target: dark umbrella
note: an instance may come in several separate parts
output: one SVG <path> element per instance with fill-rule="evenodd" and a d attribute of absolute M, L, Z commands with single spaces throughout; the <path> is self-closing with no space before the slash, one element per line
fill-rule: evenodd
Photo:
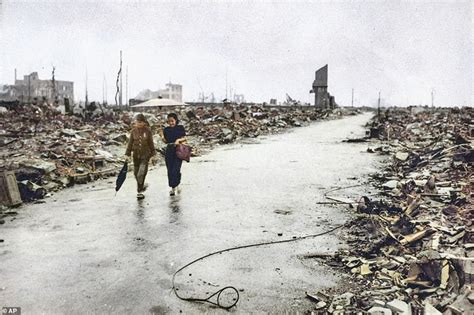
<path fill-rule="evenodd" d="M 116 181 L 116 185 L 115 189 L 116 193 L 117 193 L 123 184 L 126 178 L 127 173 L 128 169 L 128 164 L 129 163 L 125 162 L 117 177 Z"/>

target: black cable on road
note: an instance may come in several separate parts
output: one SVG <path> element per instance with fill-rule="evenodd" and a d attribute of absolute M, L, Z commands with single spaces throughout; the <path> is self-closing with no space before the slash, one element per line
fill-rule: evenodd
<path fill-rule="evenodd" d="M 172 288 L 176 296 L 180 299 L 185 301 L 204 302 L 212 304 L 224 309 L 229 309 L 236 305 L 240 297 L 237 289 L 232 286 L 227 286 L 217 291 L 205 298 L 192 298 L 194 297 L 187 298 L 183 297 L 178 294 L 178 289 L 175 284 L 175 278 L 178 273 L 193 264 L 199 261 L 214 255 L 235 250 L 253 247 L 276 244 L 292 242 L 309 238 L 313 238 L 325 235 L 343 227 L 346 224 L 342 224 L 335 227 L 324 232 L 288 239 L 277 241 L 264 242 L 260 243 L 238 246 L 225 249 L 210 253 L 194 260 L 180 268 L 173 274 L 172 281 Z M 235 291 L 236 295 L 231 304 L 223 305 L 220 300 L 221 294 L 225 291 Z M 329 198 L 327 195 L 328 193 L 340 190 L 362 186 L 365 184 L 356 184 L 354 185 L 339 187 L 329 190 L 324 193 L 324 198 Z M 331 204 L 347 204 L 344 202 L 331 202 Z M 216 303 L 210 300 L 216 295 Z"/>
<path fill-rule="evenodd" d="M 277 241 L 271 241 L 228 248 L 210 253 L 196 259 L 187 264 L 180 268 L 173 274 L 172 281 L 172 288 L 176 296 L 180 299 L 185 301 L 204 302 L 212 304 L 224 309 L 229 309 L 236 305 L 238 301 L 240 296 L 238 291 L 235 287 L 231 286 L 227 286 L 215 292 L 209 296 L 205 298 L 197 298 L 191 297 L 187 298 L 183 297 L 178 294 L 178 289 L 175 284 L 175 278 L 178 273 L 193 264 L 199 261 L 214 255 L 235 250 L 253 247 L 276 244 L 292 242 L 301 240 L 309 238 L 313 238 L 325 235 L 343 227 L 346 224 L 342 224 L 335 227 L 326 231 L 316 234 L 314 234 Z M 225 305 L 220 301 L 221 294 L 225 291 L 235 291 L 236 295 L 231 304 Z M 216 303 L 210 300 L 216 295 Z"/>

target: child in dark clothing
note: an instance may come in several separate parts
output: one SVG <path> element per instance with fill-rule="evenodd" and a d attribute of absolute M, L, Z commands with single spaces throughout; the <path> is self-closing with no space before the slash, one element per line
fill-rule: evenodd
<path fill-rule="evenodd" d="M 174 113 L 170 113 L 167 118 L 169 126 L 160 131 L 160 136 L 163 142 L 167 144 L 165 156 L 165 160 L 167 169 L 169 187 L 171 187 L 170 194 L 172 196 L 178 192 L 177 188 L 180 183 L 181 177 L 181 170 L 182 160 L 177 157 L 176 152 L 176 145 L 186 142 L 186 133 L 184 128 L 182 125 L 178 125 L 179 121 L 178 116 Z"/>
<path fill-rule="evenodd" d="M 128 162 L 133 151 L 134 174 L 137 182 L 137 198 L 141 199 L 145 198 L 143 192 L 146 190 L 145 179 L 148 169 L 148 165 L 150 158 L 155 159 L 156 155 L 152 133 L 146 120 L 143 114 L 138 114 L 135 119 L 135 122 L 130 135 L 130 139 L 125 154 Z"/>

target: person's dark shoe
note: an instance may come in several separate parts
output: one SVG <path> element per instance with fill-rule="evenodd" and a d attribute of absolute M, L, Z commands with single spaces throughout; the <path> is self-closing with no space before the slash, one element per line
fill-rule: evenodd
<path fill-rule="evenodd" d="M 145 192 L 147 190 L 148 186 L 148 185 L 149 184 L 145 183 L 142 188 L 143 189 L 139 189 L 138 192 L 139 193 Z"/>
<path fill-rule="evenodd" d="M 143 199 L 145 198 L 145 195 L 142 193 L 138 193 L 137 195 L 137 199 L 140 199 L 138 200 Z"/>
<path fill-rule="evenodd" d="M 176 193 L 176 189 L 174 188 L 172 188 L 169 193 L 170 196 L 174 196 Z"/>

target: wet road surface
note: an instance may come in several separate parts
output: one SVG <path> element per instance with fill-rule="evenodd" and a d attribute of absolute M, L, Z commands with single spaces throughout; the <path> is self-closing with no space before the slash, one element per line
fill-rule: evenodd
<path fill-rule="evenodd" d="M 46 203 L 22 206 L 16 218 L 0 227 L 0 238 L 5 240 L 0 246 L 0 306 L 20 306 L 24 314 L 57 313 L 80 314 L 88 313 L 113 314 L 180 313 L 189 314 L 204 313 L 226 314 L 226 311 L 204 304 L 186 302 L 177 299 L 171 289 L 171 277 L 178 268 L 207 253 L 234 246 L 284 239 L 318 233 L 345 222 L 349 215 L 343 207 L 315 203 L 324 200 L 323 193 L 332 188 L 356 184 L 376 168 L 377 160 L 365 152 L 367 145 L 363 143 L 341 143 L 348 137 L 364 136 L 362 125 L 370 118 L 369 113 L 332 121 L 320 122 L 282 134 L 258 138 L 258 143 L 237 144 L 221 147 L 204 156 L 192 159 L 192 163 L 183 163 L 181 194 L 169 197 L 165 166 L 156 167 L 147 177 L 149 187 L 144 200 L 135 200 L 135 182 L 131 172 L 119 193 L 114 197 L 114 178 L 64 190 L 46 199 Z M 305 298 L 305 291 L 312 291 L 341 284 L 341 278 L 329 268 L 302 256 L 313 253 L 331 253 L 343 245 L 335 232 L 322 237 L 281 244 L 238 250 L 217 255 L 196 263 L 177 275 L 176 280 L 181 295 L 203 297 L 227 285 L 235 286 L 240 292 L 240 302 L 229 312 L 241 314 L 312 310 L 313 303 Z M 366 188 L 359 187 L 339 192 L 341 196 L 360 196 Z"/>

